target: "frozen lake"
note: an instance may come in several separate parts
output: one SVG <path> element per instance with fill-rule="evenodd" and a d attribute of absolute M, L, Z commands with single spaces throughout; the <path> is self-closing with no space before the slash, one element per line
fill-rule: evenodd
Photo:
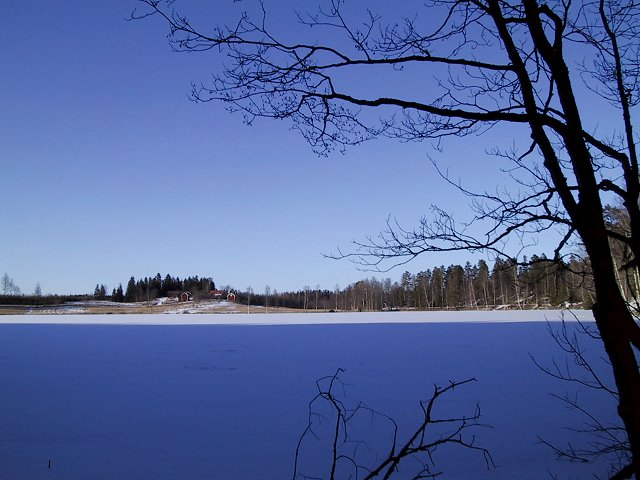
<path fill-rule="evenodd" d="M 370 406 L 396 419 L 404 433 L 420 420 L 419 400 L 430 397 L 434 385 L 475 377 L 478 381 L 443 397 L 442 410 L 447 413 L 472 414 L 476 403 L 482 408 L 482 422 L 494 427 L 475 430 L 477 444 L 489 448 L 497 467 L 487 471 L 482 457 L 459 449 L 438 451 L 435 459 L 445 478 L 549 478 L 548 470 L 564 478 L 587 478 L 592 473 L 607 473 L 602 467 L 557 461 L 547 447 L 540 445 L 537 436 L 562 444 L 581 440 L 564 427 L 576 427 L 581 420 L 549 394 L 573 392 L 573 387 L 544 375 L 531 361 L 530 354 L 543 362 L 563 358 L 548 333 L 543 319 L 558 320 L 559 312 L 468 312 L 443 315 L 410 313 L 298 315 L 210 315 L 0 316 L 0 479 L 291 479 L 296 444 L 307 423 L 308 403 L 317 392 L 315 381 L 343 367 L 348 401 L 364 400 Z M 586 405 L 607 420 L 616 413 L 608 397 L 593 397 L 583 391 Z M 602 353 L 598 343 L 588 345 L 594 358 Z M 306 458 L 310 464 L 317 460 L 321 452 L 310 452 Z"/>

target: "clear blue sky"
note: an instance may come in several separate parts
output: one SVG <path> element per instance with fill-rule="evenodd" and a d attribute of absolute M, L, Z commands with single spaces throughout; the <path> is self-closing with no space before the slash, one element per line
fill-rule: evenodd
<path fill-rule="evenodd" d="M 497 167 L 494 160 L 485 160 L 484 149 L 495 143 L 495 137 L 449 142 L 444 153 L 435 152 L 429 144 L 402 144 L 381 139 L 322 159 L 284 122 L 263 120 L 249 128 L 218 104 L 194 104 L 187 100 L 190 82 L 204 80 L 217 60 L 207 55 L 173 54 L 165 41 L 166 28 L 159 21 L 129 22 L 124 20 L 136 6 L 135 0 L 116 0 L 103 2 L 28 0 L 3 2 L 0 18 L 0 193 L 3 201 L 0 210 L 0 274 L 8 273 L 24 293 L 31 293 L 38 281 L 45 293 L 90 293 L 98 282 L 111 289 L 130 278 L 159 274 L 212 276 L 217 284 L 264 291 L 265 284 L 280 291 L 312 286 L 332 289 L 374 274 L 360 272 L 350 262 L 325 259 L 322 254 L 348 249 L 352 239 L 361 239 L 382 229 L 389 214 L 410 228 L 435 202 L 450 210 L 465 213 L 464 201 L 436 175 L 428 154 L 467 180 L 469 187 L 494 189 Z M 414 273 L 437 264 L 464 263 L 471 256 L 462 255 L 426 256 L 404 267 Z M 238 8 L 232 0 L 215 2 L 222 9 Z M 377 277 L 399 278 L 402 268 Z"/>

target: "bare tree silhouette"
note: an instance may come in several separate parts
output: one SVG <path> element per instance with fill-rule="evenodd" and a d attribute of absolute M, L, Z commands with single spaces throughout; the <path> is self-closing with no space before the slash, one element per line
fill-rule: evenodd
<path fill-rule="evenodd" d="M 330 479 L 348 478 L 365 480 L 397 478 L 412 479 L 434 478 L 442 473 L 436 468 L 434 457 L 436 450 L 451 447 L 459 447 L 479 453 L 483 458 L 488 468 L 494 465 L 489 450 L 475 444 L 475 437 L 469 431 L 480 426 L 480 410 L 477 406 L 471 415 L 456 417 L 439 417 L 436 413 L 436 405 L 445 394 L 476 380 L 470 379 L 460 382 L 451 382 L 445 387 L 436 386 L 430 399 L 420 404 L 423 414 L 417 428 L 408 435 L 402 435 L 398 425 L 393 419 L 360 402 L 351 408 L 347 406 L 341 376 L 345 372 L 340 368 L 336 373 L 317 381 L 318 392 L 309 405 L 308 424 L 300 438 L 296 451 L 293 480 L 317 478 Z M 304 445 L 312 439 L 317 440 L 323 438 L 329 450 L 327 465 L 322 465 L 324 474 L 318 478 L 306 471 L 303 459 Z M 381 420 L 384 425 L 379 425 L 388 435 L 387 445 L 382 446 L 383 451 L 373 451 L 372 438 L 363 439 L 354 434 L 355 426 L 361 416 L 369 425 L 377 425 L 376 420 Z"/>
<path fill-rule="evenodd" d="M 161 17 L 169 27 L 169 43 L 178 52 L 222 53 L 227 64 L 206 83 L 193 85 L 191 96 L 196 102 L 224 101 L 231 111 L 241 112 L 249 124 L 257 117 L 287 119 L 321 155 L 380 136 L 405 141 L 419 141 L 482 134 L 497 125 L 510 125 L 517 140 L 514 147 L 494 152 L 513 163 L 508 173 L 518 184 L 517 192 L 473 192 L 454 182 L 469 197 L 474 218 L 468 223 L 457 223 L 448 212 L 438 207 L 414 229 L 404 229 L 391 220 L 386 230 L 356 244 L 356 251 L 338 255 L 350 258 L 367 268 L 382 269 L 432 251 L 481 250 L 503 255 L 504 240 L 561 231 L 554 255 L 560 258 L 574 239 L 582 243 L 592 269 L 595 300 L 592 311 L 614 375 L 619 400 L 617 409 L 628 438 L 631 455 L 627 471 L 640 480 L 640 373 L 635 355 L 640 346 L 640 328 L 618 285 L 610 239 L 614 239 L 628 248 L 629 265 L 637 264 L 640 254 L 639 170 L 633 116 L 640 99 L 640 5 L 635 1 L 607 0 L 429 0 L 416 7 L 416 15 L 388 20 L 368 9 L 359 17 L 340 0 L 327 0 L 311 13 L 298 13 L 297 20 L 313 34 L 290 40 L 291 32 L 274 32 L 263 3 L 255 16 L 243 12 L 234 24 L 201 30 L 179 11 L 175 0 L 140 0 L 144 8 L 133 13 L 132 18 Z M 611 228 L 605 217 L 605 199 L 619 201 L 630 224 L 627 234 Z M 404 79 L 425 78 L 425 89 L 392 89 L 389 77 Z M 344 79 L 353 77 L 373 79 L 382 71 L 376 94 Z M 593 104 L 615 124 L 602 126 L 588 111 Z M 482 235 L 472 234 L 471 226 L 484 229 Z"/>

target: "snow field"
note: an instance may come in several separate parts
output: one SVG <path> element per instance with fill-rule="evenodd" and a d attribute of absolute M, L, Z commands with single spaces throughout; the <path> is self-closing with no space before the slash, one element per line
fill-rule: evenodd
<path fill-rule="evenodd" d="M 571 323 L 577 319 L 581 321 L 593 321 L 592 311 L 582 310 L 569 311 L 553 310 L 468 311 L 460 312 L 454 311 L 378 312 L 358 313 L 354 312 L 320 313 L 253 313 L 231 312 L 227 314 L 207 314 L 198 309 L 190 310 L 188 306 L 177 307 L 175 313 L 157 314 L 62 315 L 53 316 L 45 315 L 0 315 L 0 324 L 57 324 L 170 325 L 308 325 L 331 324 L 369 324 L 390 323 L 394 324 L 413 323 L 509 323 L 558 321 L 562 318 Z M 184 315 L 184 313 L 197 313 L 197 315 Z"/>

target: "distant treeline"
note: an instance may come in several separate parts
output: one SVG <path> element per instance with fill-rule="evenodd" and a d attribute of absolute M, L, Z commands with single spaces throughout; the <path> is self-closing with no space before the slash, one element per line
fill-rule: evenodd
<path fill-rule="evenodd" d="M 475 266 L 468 262 L 464 265 L 439 266 L 413 274 L 405 270 L 399 280 L 368 278 L 349 285 L 341 290 L 338 286 L 333 290 L 307 287 L 293 292 L 281 292 L 265 287 L 264 292 L 239 291 L 229 287 L 221 288 L 225 293 L 235 292 L 237 303 L 277 308 L 282 307 L 306 310 L 367 311 L 405 309 L 428 310 L 455 309 L 530 308 L 563 306 L 568 304 L 589 308 L 593 301 L 589 264 L 577 257 L 571 257 L 568 262 L 548 259 L 544 255 L 519 262 L 498 258 L 491 267 L 482 259 Z M 193 276 L 183 278 L 157 275 L 136 280 L 132 275 L 124 289 L 121 284 L 108 295 L 104 284 L 97 284 L 92 295 L 0 295 L 0 304 L 31 305 L 49 305 L 93 299 L 120 302 L 150 301 L 160 297 L 179 296 L 181 292 L 190 291 L 194 300 L 210 298 L 209 292 L 216 288 L 213 278 Z M 621 287 L 630 296 L 638 293 L 638 285 L 627 281 Z"/>
<path fill-rule="evenodd" d="M 223 288 L 225 294 L 232 291 L 236 294 L 236 302 L 275 308 L 281 307 L 308 310 L 371 311 L 403 309 L 432 310 L 448 309 L 557 307 L 569 304 L 589 308 L 593 301 L 589 264 L 574 255 L 567 261 L 548 259 L 543 255 L 517 261 L 499 258 L 490 266 L 484 259 L 475 264 L 440 266 L 413 274 L 405 270 L 399 280 L 370 278 L 359 281 L 341 289 L 337 287 L 333 290 L 307 287 L 293 292 L 279 292 L 267 286 L 263 292 L 239 291 L 229 287 Z M 121 284 L 108 296 L 105 285 L 97 284 L 92 298 L 120 302 L 150 301 L 160 297 L 177 297 L 182 292 L 189 291 L 194 300 L 211 298 L 210 291 L 217 289 L 211 277 L 192 276 L 184 278 L 157 275 L 136 280 L 132 275 L 124 289 Z"/>
<path fill-rule="evenodd" d="M 307 310 L 372 311 L 403 309 L 431 310 L 454 309 L 532 308 L 566 306 L 590 308 L 593 302 L 593 285 L 589 263 L 578 256 L 571 256 L 566 260 L 535 256 L 518 262 L 510 259 L 498 258 L 491 267 L 484 259 L 474 265 L 467 261 L 464 266 L 456 265 L 434 267 L 414 274 L 405 270 L 399 280 L 368 278 L 349 285 L 342 289 L 337 286 L 332 290 L 308 287 L 292 292 L 279 292 L 266 286 L 262 292 L 255 292 L 251 289 L 240 291 L 229 286 L 221 287 L 223 299 L 230 291 L 235 294 L 237 303 L 277 308 L 282 307 Z M 163 277 L 159 274 L 141 279 L 130 278 L 125 289 L 121 284 L 109 294 L 104 284 L 97 284 L 92 295 L 41 295 L 39 283 L 33 296 L 16 294 L 19 290 L 7 273 L 3 277 L 0 304 L 29 305 L 51 305 L 91 299 L 125 302 L 149 301 L 161 297 L 176 297 L 188 290 L 194 300 L 211 298 L 210 291 L 217 289 L 212 277 L 189 276 L 183 279 L 168 274 Z M 618 284 L 627 301 L 637 302 L 640 294 L 640 271 L 622 242 L 611 239 L 613 259 L 618 268 Z"/>
<path fill-rule="evenodd" d="M 238 302 L 264 306 L 322 310 L 367 311 L 401 309 L 425 309 L 528 308 L 567 306 L 590 308 L 594 301 L 591 268 L 589 262 L 577 255 L 562 259 L 550 259 L 543 255 L 539 256 L 534 255 L 529 259 L 523 257 L 520 261 L 499 257 L 490 268 L 486 261 L 480 260 L 475 266 L 468 262 L 463 265 L 440 266 L 413 274 L 407 271 L 402 274 L 400 280 L 395 282 L 388 278 L 379 280 L 375 277 L 359 281 L 342 289 L 336 287 L 333 291 L 307 287 L 300 291 L 279 293 L 266 288 L 265 293 L 237 292 Z M 640 266 L 627 244 L 613 236 L 610 240 L 612 258 L 617 270 L 617 282 L 624 298 L 631 303 L 640 304 Z M 630 221 L 624 209 L 607 205 L 605 212 L 608 227 L 620 237 L 628 237 L 630 230 Z"/>
<path fill-rule="evenodd" d="M 57 305 L 70 302 L 77 302 L 91 300 L 93 297 L 89 295 L 0 295 L 0 305 L 31 305 L 35 306 L 44 305 Z"/>
<path fill-rule="evenodd" d="M 464 266 L 455 265 L 435 267 L 415 274 L 405 271 L 398 282 L 389 278 L 379 279 L 374 277 L 362 280 L 341 289 L 330 290 L 306 287 L 296 292 L 251 293 L 250 300 L 247 292 L 237 292 L 237 301 L 246 304 L 248 300 L 254 305 L 312 310 L 369 311 L 403 309 L 427 310 L 491 308 L 529 308 L 562 306 L 569 304 L 580 307 L 588 308 L 593 304 L 592 287 L 588 264 L 574 256 L 567 262 L 535 256 L 520 263 L 511 260 L 497 259 L 491 268 L 484 259 L 473 265 L 468 261 Z"/>
<path fill-rule="evenodd" d="M 114 288 L 110 296 L 107 295 L 107 289 L 104 284 L 97 284 L 94 290 L 93 298 L 99 300 L 109 300 L 117 302 L 130 302 L 149 301 L 157 298 L 173 296 L 178 296 L 181 292 L 188 291 L 192 294 L 194 298 L 207 298 L 210 290 L 215 290 L 215 284 L 212 278 L 206 277 L 190 276 L 184 279 L 167 274 L 164 278 L 159 273 L 154 276 L 136 280 L 134 276 L 131 276 L 125 288 L 121 284 L 116 288 Z"/>
<path fill-rule="evenodd" d="M 349 285 L 341 290 L 337 285 L 333 290 L 308 287 L 292 292 L 278 292 L 266 286 L 263 292 L 255 292 L 250 288 L 242 292 L 227 286 L 220 288 L 223 294 L 234 292 L 237 303 L 309 310 L 373 311 L 378 310 L 409 309 L 427 310 L 432 309 L 523 308 L 569 306 L 590 308 L 594 300 L 590 263 L 576 254 L 564 259 L 548 259 L 545 255 L 518 260 L 498 258 L 491 267 L 482 259 L 475 266 L 468 262 L 463 265 L 439 266 L 413 274 L 405 270 L 399 280 L 368 278 Z M 124 289 L 122 283 L 109 294 L 104 284 L 97 284 L 92 295 L 42 295 L 39 282 L 33 295 L 20 295 L 20 289 L 6 272 L 0 279 L 0 304 L 31 305 L 49 305 L 91 299 L 125 302 L 151 301 L 156 298 L 178 296 L 183 292 L 190 292 L 194 300 L 210 298 L 209 291 L 217 289 L 211 277 L 190 276 L 183 279 L 166 274 L 163 278 L 160 274 L 136 280 L 132 275 Z M 624 297 L 630 302 L 640 303 L 640 268 L 628 245 L 613 236 L 610 240 L 613 261 L 617 268 L 617 282 Z M 608 227 L 620 237 L 628 236 L 630 221 L 624 210 L 618 207 L 606 206 L 605 211 Z"/>

